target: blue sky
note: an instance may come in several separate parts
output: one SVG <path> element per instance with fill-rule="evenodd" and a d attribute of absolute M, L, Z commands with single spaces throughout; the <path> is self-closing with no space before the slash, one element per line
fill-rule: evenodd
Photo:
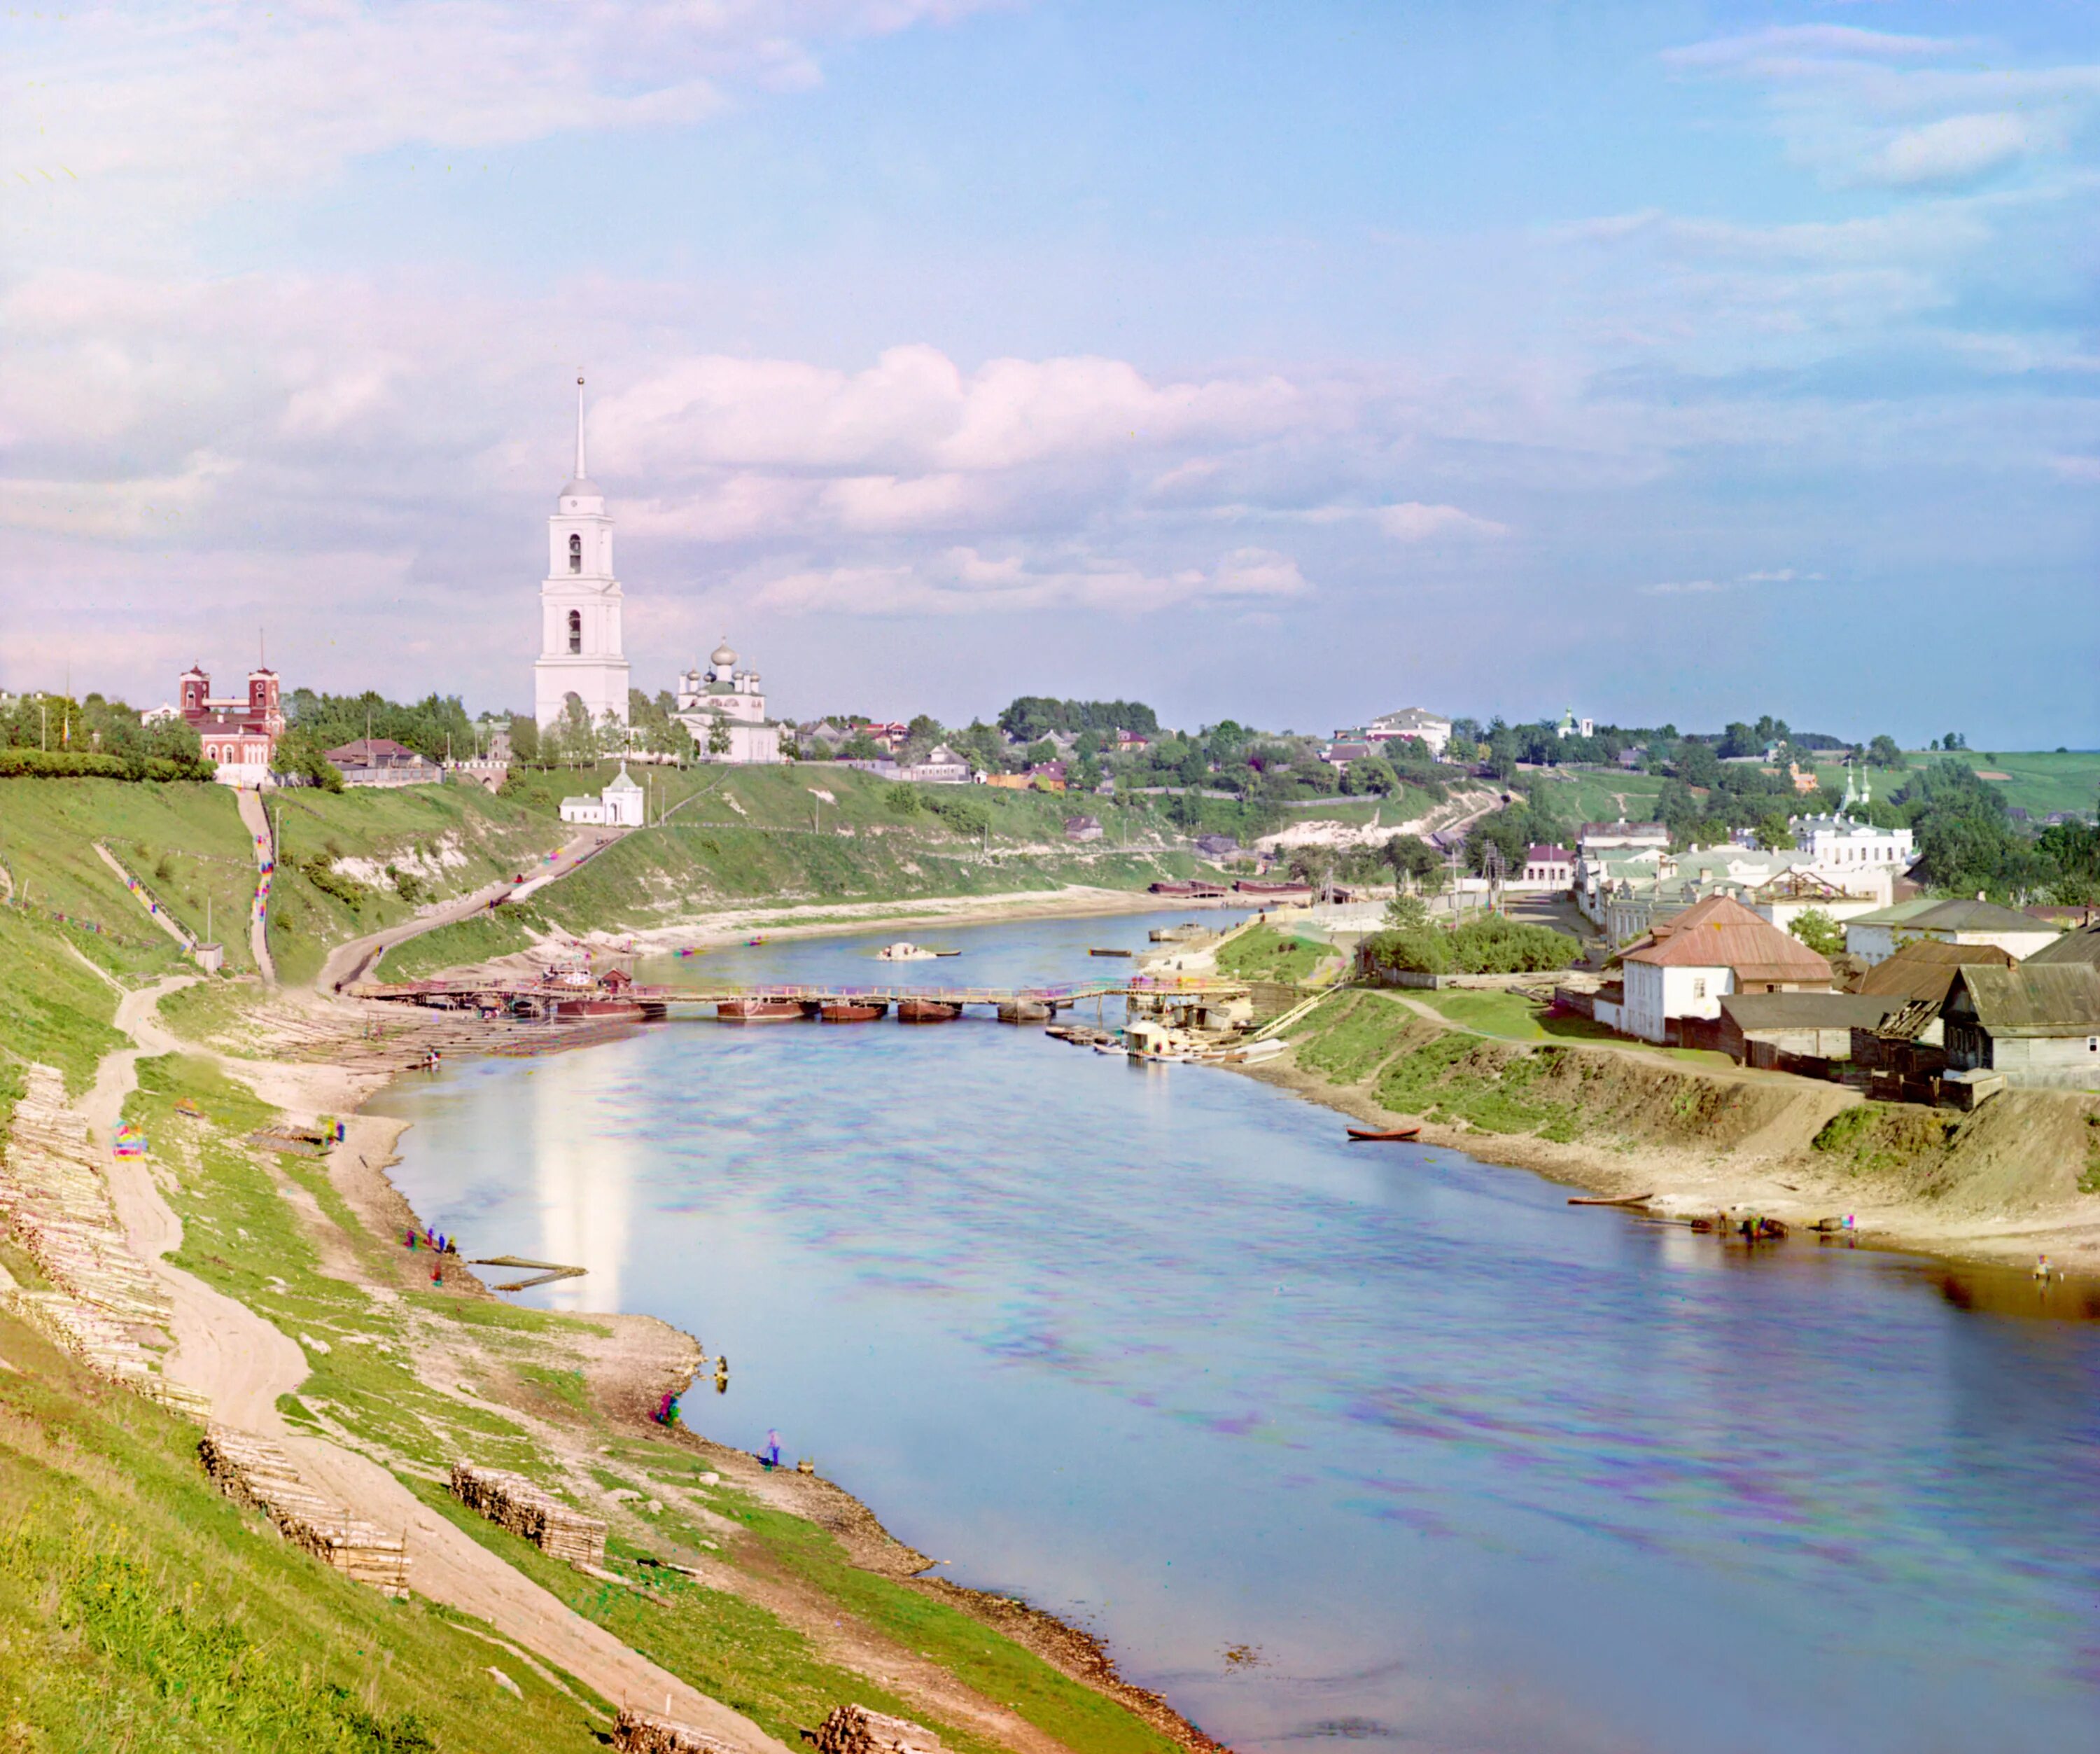
<path fill-rule="evenodd" d="M 786 712 L 988 714 L 1019 691 L 1143 696 L 1169 717 L 1326 730 L 1397 705 L 1701 725 L 1774 710 L 1798 725 L 1917 739 L 1957 727 L 1981 748 L 2100 742 L 2100 337 L 2095 337 L 2100 9 L 2069 4 L 1104 5 L 883 0 L 528 7 L 472 0 L 454 6 L 135 7 L 0 24 L 14 91 L 0 110 L 0 510 L 11 545 L 0 687 L 74 681 L 157 701 L 183 664 L 243 667 L 261 626 L 289 683 L 462 692 L 474 708 L 527 701 L 545 515 L 567 467 L 571 378 L 589 373 L 593 471 L 613 499 L 636 682 L 655 690 L 727 630 Z"/>

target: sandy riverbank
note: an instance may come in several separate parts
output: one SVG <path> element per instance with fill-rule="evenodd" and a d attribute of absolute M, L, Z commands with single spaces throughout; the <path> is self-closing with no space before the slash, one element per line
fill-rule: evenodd
<path fill-rule="evenodd" d="M 591 933 L 582 941 L 596 945 L 631 947 L 639 954 L 664 953 L 738 943 L 761 930 L 768 939 L 849 934 L 883 926 L 984 925 L 1042 917 L 1107 917 L 1149 912 L 1220 911 L 1218 904 L 1140 892 L 1077 886 L 989 895 L 749 907 L 703 912 L 638 933 Z"/>

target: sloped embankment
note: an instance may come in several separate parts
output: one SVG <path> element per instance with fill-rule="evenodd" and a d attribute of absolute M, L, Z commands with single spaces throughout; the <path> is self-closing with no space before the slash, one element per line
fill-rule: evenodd
<path fill-rule="evenodd" d="M 2011 1090 L 1970 1115 L 1875 1102 L 1863 1103 L 1838 1114 L 1816 1133 L 1811 1147 L 1826 1167 L 1956 1213 L 2032 1212 L 2069 1202 L 2080 1194 L 2100 1193 L 2100 1102 L 2052 1093 Z"/>
<path fill-rule="evenodd" d="M 1533 1046 L 1447 1030 L 1380 992 L 1340 993 L 1310 1015 L 1293 1034 L 1299 1064 L 1331 1085 L 1358 1085 L 1379 1108 L 1441 1127 L 1482 1133 L 1530 1136 L 1555 1144 L 1680 1146 L 1725 1151 L 1750 1147 L 1765 1152 L 1803 1149 L 1846 1099 L 1838 1089 L 1802 1082 L 1757 1081 L 1718 1077 L 1681 1063 L 1629 1053 L 1552 1044 Z"/>
<path fill-rule="evenodd" d="M 2016 1252 L 2049 1230 L 2054 1247 L 2087 1251 L 2100 1195 L 2100 1099 L 2040 1092 L 2009 1092 L 1974 1114 L 1858 1101 L 1841 1089 L 1804 1080 L 1741 1074 L 1610 1047 L 1513 1043 L 1449 1029 L 1387 993 L 1357 991 L 1335 994 L 1288 1032 L 1295 1054 L 1260 1076 L 1359 1114 L 1418 1119 L 1427 1139 L 1622 1192 L 1634 1182 L 1686 1207 L 1747 1201 L 1766 1211 L 1857 1209 L 1888 1237 L 1933 1246 Z"/>

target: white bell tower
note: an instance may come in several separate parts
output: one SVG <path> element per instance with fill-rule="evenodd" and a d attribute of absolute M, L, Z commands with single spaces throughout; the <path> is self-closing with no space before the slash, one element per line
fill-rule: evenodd
<path fill-rule="evenodd" d="M 612 571 L 612 524 L 602 493 L 586 472 L 584 429 L 584 378 L 579 374 L 575 476 L 562 490 L 556 513 L 549 518 L 550 569 L 541 587 L 542 652 L 535 665 L 536 719 L 544 729 L 562 718 L 569 696 L 578 698 L 595 727 L 609 711 L 623 727 L 629 722 L 629 665 L 623 654 L 621 625 L 622 590 Z"/>

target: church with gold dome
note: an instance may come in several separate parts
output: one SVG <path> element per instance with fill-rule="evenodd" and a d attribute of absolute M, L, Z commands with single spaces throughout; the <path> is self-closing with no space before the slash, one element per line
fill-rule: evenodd
<path fill-rule="evenodd" d="M 711 655 L 707 668 L 690 669 L 679 676 L 676 716 L 687 727 L 703 758 L 735 764 L 779 763 L 782 759 L 779 727 L 768 722 L 760 676 L 755 671 L 739 669 L 738 656 L 725 640 Z"/>

